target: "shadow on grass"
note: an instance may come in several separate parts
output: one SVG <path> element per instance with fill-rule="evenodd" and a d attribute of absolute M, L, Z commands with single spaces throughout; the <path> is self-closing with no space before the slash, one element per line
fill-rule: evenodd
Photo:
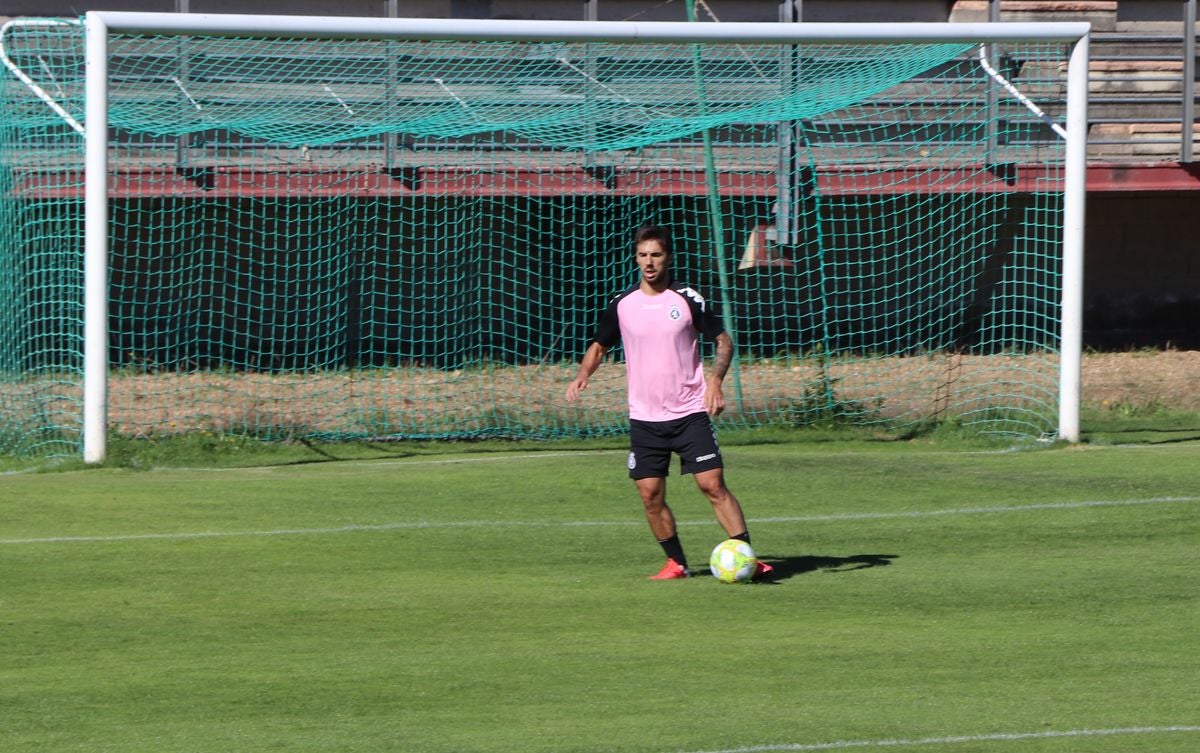
<path fill-rule="evenodd" d="M 841 573 L 870 568 L 889 566 L 900 555 L 890 554 L 861 554 L 843 557 L 810 555 L 778 558 L 764 555 L 762 559 L 774 568 L 770 580 L 777 581 L 787 579 L 795 576 L 819 571 Z"/>
<path fill-rule="evenodd" d="M 1105 441 L 1115 444 L 1130 444 L 1157 445 L 1187 443 L 1200 441 L 1200 428 L 1172 428 L 1168 429 L 1146 428 L 1123 428 L 1119 430 L 1105 432 L 1101 431 L 1085 433 L 1085 440 L 1090 442 Z"/>

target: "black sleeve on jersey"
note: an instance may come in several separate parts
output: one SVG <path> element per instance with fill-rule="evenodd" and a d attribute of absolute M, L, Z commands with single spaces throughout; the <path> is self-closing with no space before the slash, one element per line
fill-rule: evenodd
<path fill-rule="evenodd" d="M 702 297 L 699 292 L 689 286 L 674 282 L 673 287 L 687 302 L 692 316 L 692 320 L 697 330 L 706 338 L 713 339 L 725 331 L 722 319 L 716 312 L 712 302 Z"/>
<path fill-rule="evenodd" d="M 633 290 L 629 290 L 613 298 L 601 315 L 592 340 L 607 349 L 616 345 L 620 339 L 620 330 L 617 306 L 620 301 Z"/>

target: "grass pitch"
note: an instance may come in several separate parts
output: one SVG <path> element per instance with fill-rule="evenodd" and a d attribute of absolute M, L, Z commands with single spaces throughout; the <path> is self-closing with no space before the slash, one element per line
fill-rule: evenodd
<path fill-rule="evenodd" d="M 58 752 L 402 751 L 415 753 L 620 751 L 625 752 L 896 750 L 986 753 L 1168 753 L 1200 750 L 1200 446 L 1192 441 L 1155 447 L 1065 447 L 1020 451 L 946 450 L 930 444 L 843 442 L 727 447 L 728 476 L 750 519 L 755 548 L 779 573 L 772 583 L 729 586 L 707 576 L 673 582 L 646 581 L 663 560 L 644 523 L 620 448 L 466 453 L 214 470 L 96 470 L 0 476 L 0 748 L 8 753 Z M 671 497 L 694 570 L 723 536 L 689 478 L 671 477 Z"/>

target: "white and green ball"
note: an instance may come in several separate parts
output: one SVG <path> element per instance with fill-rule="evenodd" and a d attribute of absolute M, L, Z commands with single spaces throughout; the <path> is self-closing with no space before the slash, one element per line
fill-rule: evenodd
<path fill-rule="evenodd" d="M 746 542 L 736 539 L 728 539 L 716 546 L 712 552 L 710 559 L 710 568 L 714 576 L 724 583 L 748 582 L 754 574 L 757 563 L 757 558 L 752 548 Z"/>

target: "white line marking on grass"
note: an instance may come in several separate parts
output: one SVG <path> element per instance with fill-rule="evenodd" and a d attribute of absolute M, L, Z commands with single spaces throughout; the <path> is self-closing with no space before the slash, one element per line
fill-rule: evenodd
<path fill-rule="evenodd" d="M 847 520 L 863 520 L 907 518 L 978 514 L 994 514 L 1040 510 L 1077 509 L 1103 507 L 1149 505 L 1199 502 L 1200 497 L 1185 496 L 1124 500 L 1108 500 L 1044 503 L 1010 506 L 955 508 L 936 510 L 870 513 L 872 512 L 836 514 L 813 516 L 755 518 L 749 521 L 757 523 L 815 522 Z"/>
<path fill-rule="evenodd" d="M 220 538 L 324 535 L 344 533 L 467 528 L 477 528 L 614 526 L 639 525 L 637 521 L 555 522 L 470 520 L 466 521 L 419 521 L 376 524 L 351 524 L 337 527 L 234 531 L 211 531 L 52 537 L 21 539 L 0 539 L 0 545 L 54 543 L 135 541 L 140 540 L 180 540 L 206 538 Z"/>
<path fill-rule="evenodd" d="M 276 529 L 270 530 L 174 532 L 135 534 L 64 536 L 14 539 L 0 539 L 0 545 L 134 541 L 143 540 L 179 540 L 209 538 L 296 536 L 385 531 L 476 528 L 551 528 L 643 526 L 644 521 L 632 519 L 621 521 L 519 521 L 495 520 L 443 521 L 415 521 L 373 524 L 352 524 L 334 527 Z M 979 514 L 996 514 L 1037 510 L 1056 510 L 1189 503 L 1200 502 L 1200 497 L 1163 497 L 1143 499 L 1043 503 L 1015 506 L 981 507 L 887 513 L 860 513 L 785 517 L 749 518 L 750 523 L 785 523 L 869 520 Z M 677 526 L 712 525 L 711 520 L 679 520 Z"/>
<path fill-rule="evenodd" d="M 1162 727 L 1138 727 L 1107 729 L 1082 729 L 1078 730 L 991 734 L 939 737 L 914 739 L 851 740 L 814 744 L 786 744 L 753 746 L 707 751 L 696 751 L 692 753 L 766 753 L 774 751 L 784 751 L 797 752 L 839 750 L 859 748 L 903 747 L 999 741 L 1017 741 L 1035 739 L 1067 738 L 1200 732 L 1200 726 L 1177 725 Z"/>

